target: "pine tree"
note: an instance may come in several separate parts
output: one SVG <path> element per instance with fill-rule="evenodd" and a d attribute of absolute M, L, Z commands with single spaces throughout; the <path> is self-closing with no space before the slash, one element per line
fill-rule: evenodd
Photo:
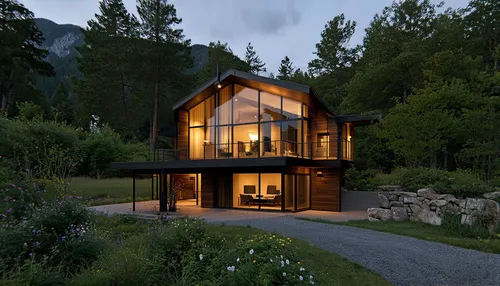
<path fill-rule="evenodd" d="M 33 89 L 33 80 L 35 75 L 50 76 L 54 75 L 53 67 L 44 60 L 48 53 L 46 50 L 39 48 L 43 42 L 43 36 L 36 26 L 33 13 L 17 1 L 13 0 L 0 0 L 0 93 L 1 107 L 0 111 L 7 113 L 12 107 L 16 105 L 16 100 L 23 96 L 28 96 L 37 92 Z"/>
<path fill-rule="evenodd" d="M 250 42 L 249 42 L 246 48 L 245 58 L 245 62 L 250 66 L 250 73 L 259 74 L 262 72 L 266 72 L 265 63 L 264 64 L 256 54 L 256 52 Z"/>
<path fill-rule="evenodd" d="M 58 121 L 66 122 L 68 124 L 72 124 L 75 119 L 75 102 L 73 94 L 70 91 L 69 83 L 64 80 L 58 85 L 51 99 L 51 103 L 52 111 L 54 118 Z"/>
<path fill-rule="evenodd" d="M 160 100 L 161 82 L 167 80 L 166 85 L 167 89 L 171 90 L 174 83 L 179 81 L 183 74 L 184 70 L 192 65 L 192 59 L 190 55 L 190 41 L 185 39 L 182 29 L 175 29 L 174 26 L 181 23 L 182 19 L 177 17 L 176 10 L 173 4 L 168 4 L 166 0 L 138 0 L 137 10 L 141 20 L 141 34 L 152 43 L 145 54 L 145 59 L 149 64 L 149 69 L 146 69 L 145 75 L 154 80 L 153 110 L 152 123 L 152 129 L 150 133 L 150 148 L 154 149 L 156 145 L 158 134 L 158 117 Z"/>
<path fill-rule="evenodd" d="M 140 75 L 136 72 L 142 63 L 138 55 L 142 49 L 137 45 L 139 33 L 138 22 L 134 16 L 127 12 L 122 0 L 102 0 L 99 5 L 100 13 L 95 15 L 95 19 L 88 21 L 88 27 L 83 31 L 85 38 L 85 44 L 77 49 L 81 56 L 78 60 L 78 67 L 84 76 L 75 83 L 79 101 L 78 106 L 82 126 L 86 126 L 92 115 L 96 115 L 118 132 L 126 136 L 135 136 L 136 129 L 142 126 L 143 122 L 133 119 L 141 116 L 138 110 L 143 104 L 137 91 L 133 89 Z"/>
<path fill-rule="evenodd" d="M 295 68 L 292 63 L 288 56 L 284 56 L 286 57 L 281 61 L 281 64 L 278 70 L 278 72 L 277 79 L 282 80 L 290 80 L 294 72 Z"/>

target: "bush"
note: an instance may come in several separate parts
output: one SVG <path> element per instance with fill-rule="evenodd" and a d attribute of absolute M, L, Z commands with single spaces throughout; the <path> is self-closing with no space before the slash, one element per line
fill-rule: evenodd
<path fill-rule="evenodd" d="M 434 188 L 436 192 L 453 194 L 458 197 L 479 197 L 484 193 L 492 191 L 491 187 L 472 172 L 459 170 L 451 172 L 439 169 L 431 168 L 398 168 L 393 173 L 394 179 L 394 183 L 401 186 L 404 190 L 414 192 L 421 188 L 430 187 Z"/>
<path fill-rule="evenodd" d="M 375 182 L 376 171 L 371 169 L 365 170 L 358 170 L 354 167 L 350 167 L 352 168 L 347 169 L 344 177 L 345 182 L 344 183 L 345 187 L 351 190 L 358 191 L 374 191 L 377 186 Z"/>

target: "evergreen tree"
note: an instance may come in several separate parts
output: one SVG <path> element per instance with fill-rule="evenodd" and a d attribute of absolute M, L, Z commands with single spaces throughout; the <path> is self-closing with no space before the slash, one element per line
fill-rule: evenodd
<path fill-rule="evenodd" d="M 33 13 L 15 0 L 0 0 L 0 98 L 1 106 L 0 111 L 7 113 L 16 105 L 16 101 L 24 97 L 37 93 L 33 87 L 34 75 L 49 76 L 53 75 L 53 67 L 44 60 L 48 53 L 46 50 L 39 48 L 43 42 L 43 36 L 36 26 Z"/>
<path fill-rule="evenodd" d="M 138 0 L 137 10 L 141 20 L 141 29 L 142 35 L 152 43 L 143 55 L 147 63 L 144 75 L 154 81 L 152 128 L 150 138 L 150 148 L 154 149 L 156 145 L 158 133 L 158 118 L 160 99 L 160 92 L 163 90 L 172 90 L 177 82 L 182 81 L 183 72 L 192 65 L 192 59 L 190 55 L 189 40 L 186 40 L 182 29 L 175 29 L 174 26 L 181 23 L 182 19 L 177 17 L 175 6 L 167 3 L 167 0 Z M 164 82 L 164 86 L 160 85 Z"/>
<path fill-rule="evenodd" d="M 64 122 L 69 125 L 73 123 L 75 119 L 75 100 L 74 95 L 69 91 L 71 90 L 70 83 L 62 80 L 54 92 L 52 96 L 51 101 L 52 112 L 54 117 L 57 121 Z"/>
<path fill-rule="evenodd" d="M 246 48 L 245 58 L 245 62 L 250 66 L 250 72 L 258 75 L 262 72 L 266 72 L 265 63 L 263 63 L 257 55 L 256 52 L 250 42 L 249 42 Z"/>
<path fill-rule="evenodd" d="M 290 80 L 294 72 L 295 68 L 292 63 L 288 56 L 284 56 L 286 57 L 281 61 L 281 64 L 278 70 L 278 72 L 277 79 L 282 80 Z"/>
<path fill-rule="evenodd" d="M 329 73 L 329 74 L 352 65 L 356 59 L 359 47 L 353 48 L 349 48 L 348 45 L 351 38 L 355 31 L 356 23 L 357 22 L 345 21 L 344 13 L 335 17 L 326 24 L 324 29 L 321 34 L 321 41 L 315 45 L 317 50 L 314 54 L 319 58 L 312 60 L 309 64 L 309 69 L 313 74 L 317 75 Z"/>
<path fill-rule="evenodd" d="M 77 62 L 83 77 L 77 81 L 76 90 L 79 100 L 78 107 L 82 126 L 86 126 L 92 115 L 98 115 L 102 121 L 107 123 L 115 130 L 127 137 L 136 136 L 136 131 L 144 123 L 137 118 L 144 116 L 138 111 L 145 106 L 136 86 L 140 76 L 137 71 L 142 62 L 139 56 L 142 49 L 138 44 L 138 38 L 139 34 L 138 23 L 134 16 L 127 12 L 122 0 L 102 0 L 99 7 L 100 13 L 95 15 L 95 19 L 88 21 L 88 27 L 83 31 L 85 38 L 85 44 L 77 49 L 81 55 Z"/>

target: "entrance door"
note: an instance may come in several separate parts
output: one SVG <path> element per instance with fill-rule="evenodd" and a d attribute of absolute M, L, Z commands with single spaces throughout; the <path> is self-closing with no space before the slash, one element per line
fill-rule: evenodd
<path fill-rule="evenodd" d="M 310 175 L 300 174 L 284 174 L 284 190 L 285 210 L 290 211 L 294 211 L 308 209 L 310 208 Z"/>

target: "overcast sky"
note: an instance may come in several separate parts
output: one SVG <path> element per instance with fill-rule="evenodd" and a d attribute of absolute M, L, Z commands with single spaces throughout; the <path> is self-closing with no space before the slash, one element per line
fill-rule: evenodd
<path fill-rule="evenodd" d="M 314 57 L 315 45 L 320 39 L 320 34 L 326 22 L 341 13 L 345 14 L 346 19 L 356 21 L 358 25 L 351 43 L 356 44 L 361 43 L 364 34 L 364 30 L 369 24 L 374 15 L 381 12 L 384 7 L 391 4 L 393 0 L 210 0 L 171 0 L 177 10 L 177 15 L 183 19 L 181 27 L 194 44 L 207 44 L 211 41 L 218 41 L 227 42 L 238 56 L 243 57 L 248 41 L 252 43 L 261 59 L 265 62 L 268 72 L 276 73 L 277 68 L 285 55 L 289 56 L 295 66 L 305 70 L 308 63 Z M 46 18 L 60 24 L 74 24 L 82 26 L 98 12 L 98 0 L 19 0 L 28 8 L 34 12 L 36 17 Z M 467 5 L 468 0 L 447 0 L 445 7 L 463 7 Z M 123 0 L 129 12 L 136 13 L 135 0 Z M 432 0 L 435 4 L 440 1 Z"/>

